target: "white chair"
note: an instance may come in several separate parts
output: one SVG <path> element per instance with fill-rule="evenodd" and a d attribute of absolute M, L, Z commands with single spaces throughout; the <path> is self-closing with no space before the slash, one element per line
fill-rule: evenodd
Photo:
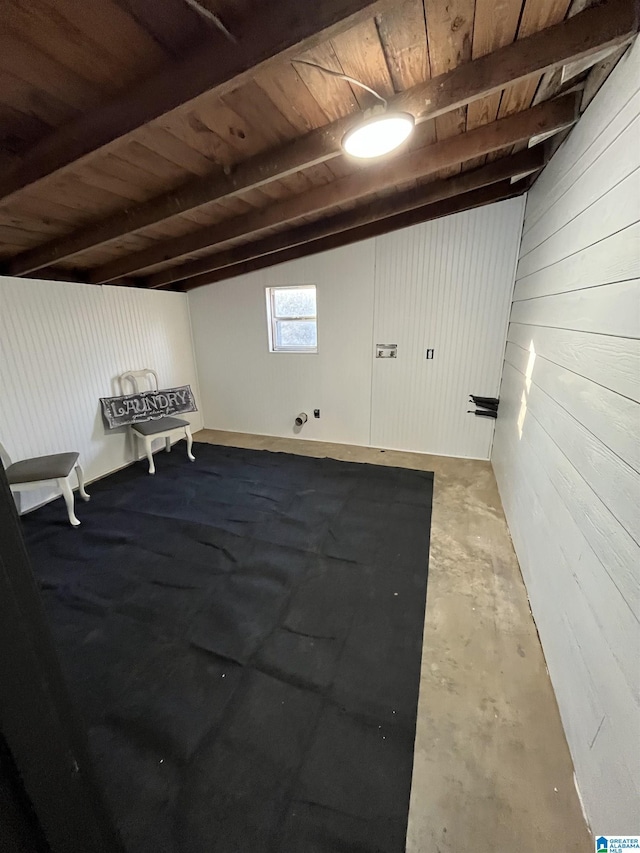
<path fill-rule="evenodd" d="M 77 477 L 79 494 L 86 501 L 90 500 L 90 496 L 86 493 L 84 485 L 84 474 L 81 466 L 78 462 L 79 455 L 76 451 L 31 458 L 12 463 L 4 447 L 0 443 L 0 458 L 5 468 L 5 473 L 12 492 L 31 490 L 56 485 L 60 488 L 66 504 L 69 520 L 72 526 L 76 527 L 81 524 L 74 511 L 74 499 L 71 481 L 71 474 L 74 467 Z"/>
<path fill-rule="evenodd" d="M 187 455 L 190 461 L 196 461 L 192 453 L 192 445 L 193 441 L 189 422 L 179 418 L 165 416 L 140 423 L 131 424 L 131 428 L 136 438 L 142 442 L 149 465 L 149 475 L 155 474 L 155 467 L 152 449 L 152 444 L 155 439 L 164 438 L 166 451 L 171 452 L 171 438 L 182 432 L 186 438 L 187 448 Z M 129 371 L 120 375 L 119 382 L 122 394 L 131 393 L 126 391 L 125 383 L 129 383 L 135 393 L 140 393 L 147 390 L 159 390 L 159 386 L 157 373 L 153 369 L 148 368 L 136 371 Z"/>

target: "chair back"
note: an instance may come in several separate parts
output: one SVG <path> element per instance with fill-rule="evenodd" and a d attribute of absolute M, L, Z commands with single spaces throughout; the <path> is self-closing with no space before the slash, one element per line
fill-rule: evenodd
<path fill-rule="evenodd" d="M 155 370 L 148 368 L 134 371 L 127 371 L 119 376 L 120 389 L 122 394 L 131 393 L 137 393 L 148 390 L 159 390 L 158 376 Z M 128 381 L 133 391 L 127 392 L 125 385 Z"/>
<path fill-rule="evenodd" d="M 6 469 L 13 463 L 8 453 L 2 443 L 0 441 L 0 460 L 4 468 Z"/>

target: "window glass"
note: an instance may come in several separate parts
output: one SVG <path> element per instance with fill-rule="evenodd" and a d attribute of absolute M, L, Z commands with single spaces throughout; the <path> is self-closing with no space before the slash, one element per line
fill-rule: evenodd
<path fill-rule="evenodd" d="M 289 321 L 277 320 L 277 345 L 284 347 L 296 347 L 313 348 L 317 347 L 317 342 L 316 325 L 315 321 Z"/>
<path fill-rule="evenodd" d="M 317 323 L 316 290 L 315 285 L 266 288 L 267 311 L 270 351 L 275 352 L 317 352 Z"/>
<path fill-rule="evenodd" d="M 311 288 L 274 288 L 274 312 L 277 317 L 316 317 L 316 298 L 315 287 Z"/>

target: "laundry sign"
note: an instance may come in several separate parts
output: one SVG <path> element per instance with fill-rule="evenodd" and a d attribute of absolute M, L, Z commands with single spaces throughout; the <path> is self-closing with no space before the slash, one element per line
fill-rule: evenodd
<path fill-rule="evenodd" d="M 190 412 L 197 411 L 194 397 L 190 385 L 155 391 L 148 391 L 122 396 L 100 398 L 104 418 L 110 429 L 160 418 Z"/>

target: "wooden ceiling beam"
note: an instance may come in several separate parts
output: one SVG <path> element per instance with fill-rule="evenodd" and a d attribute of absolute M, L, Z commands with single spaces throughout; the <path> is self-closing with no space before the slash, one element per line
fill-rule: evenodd
<path fill-rule="evenodd" d="M 217 244 L 286 223 L 300 218 L 434 173 L 440 170 L 520 142 L 526 142 L 533 136 L 560 130 L 574 123 L 578 116 L 579 93 L 571 93 L 449 139 L 397 156 L 385 163 L 383 168 L 372 166 L 328 184 L 320 186 L 271 205 L 199 230 L 107 263 L 88 272 L 91 283 L 104 283 L 120 277 Z"/>
<path fill-rule="evenodd" d="M 143 81 L 126 93 L 55 131 L 34 146 L 0 178 L 0 199 L 8 198 L 23 188 L 85 157 L 155 119 L 191 101 L 207 91 L 222 95 L 250 79 L 256 72 L 288 59 L 372 17 L 383 4 L 382 0 L 326 0 L 320 3 L 302 3 L 298 0 L 280 0 L 276 5 L 265 3 L 257 5 L 234 43 L 220 36 L 197 48 L 186 60 L 170 62 L 158 73 Z"/>
<path fill-rule="evenodd" d="M 508 180 L 402 213 L 378 220 L 372 223 L 293 246 L 278 252 L 253 258 L 198 277 L 175 283 L 171 289 L 186 291 L 277 264 L 344 246 L 428 221 L 519 196 L 529 188 L 528 178 L 521 183 L 511 184 Z"/>
<path fill-rule="evenodd" d="M 634 0 L 606 0 L 600 5 L 582 12 L 570 19 L 411 88 L 389 100 L 392 107 L 412 112 L 420 121 L 482 98 L 530 75 L 561 67 L 568 61 L 594 53 L 605 47 L 627 41 L 637 28 Z M 18 255 L 4 267 L 7 274 L 20 275 L 55 263 L 73 255 L 207 203 L 257 187 L 313 165 L 331 160 L 341 154 L 341 139 L 354 120 L 353 116 L 348 116 L 274 150 L 259 154 L 236 166 L 231 175 L 219 174 L 193 180 L 174 190 Z"/>
<path fill-rule="evenodd" d="M 412 112 L 419 118 L 432 118 L 459 107 L 501 91 L 506 85 L 515 84 L 531 76 L 550 71 L 603 50 L 627 42 L 637 33 L 639 24 L 637 0 L 606 0 L 585 10 L 562 22 L 546 28 L 467 63 L 461 64 L 447 73 L 434 78 L 393 98 L 395 109 Z"/>
<path fill-rule="evenodd" d="M 308 224 L 291 231 L 283 232 L 220 252 L 195 261 L 164 270 L 147 278 L 143 284 L 152 289 L 165 287 L 175 282 L 194 277 L 204 280 L 207 273 L 257 257 L 273 253 L 296 245 L 369 224 L 380 219 L 405 212 L 518 176 L 526 176 L 543 168 L 547 161 L 547 147 L 540 145 L 500 159 L 480 168 L 449 178 L 436 180 L 431 183 L 388 198 L 374 200 L 357 208 L 332 217 Z"/>

